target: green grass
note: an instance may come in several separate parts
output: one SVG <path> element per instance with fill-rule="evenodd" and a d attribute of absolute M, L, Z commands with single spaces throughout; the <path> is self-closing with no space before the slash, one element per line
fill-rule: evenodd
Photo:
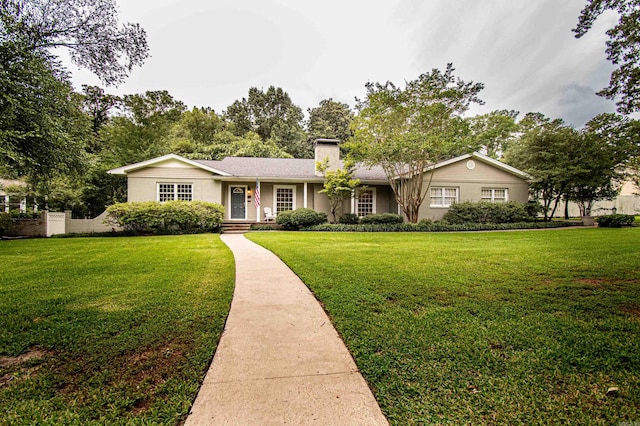
<path fill-rule="evenodd" d="M 249 233 L 249 238 L 274 251 L 303 279 L 321 301 L 337 327 L 391 424 L 613 424 L 640 419 L 640 228 L 626 229 L 587 229 L 483 233 L 418 234 L 408 233 L 368 234 L 348 233 Z M 609 387 L 619 387 L 618 393 L 606 395 Z"/>
<path fill-rule="evenodd" d="M 176 424 L 184 419 L 195 397 L 215 349 L 228 312 L 233 291 L 234 265 L 232 254 L 221 242 L 218 235 L 110 238 L 42 239 L 0 242 L 0 424 Z M 32 359 L 13 363 L 11 358 L 22 354 L 35 355 Z"/>

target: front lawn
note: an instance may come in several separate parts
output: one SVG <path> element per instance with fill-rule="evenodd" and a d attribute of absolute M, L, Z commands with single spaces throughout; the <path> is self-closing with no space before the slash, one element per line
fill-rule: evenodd
<path fill-rule="evenodd" d="M 185 418 L 213 355 L 229 310 L 234 280 L 233 256 L 216 235 L 113 238 L 40 239 L 0 242 L 0 424 L 176 424 Z"/>
<path fill-rule="evenodd" d="M 339 330 L 391 424 L 616 424 L 640 420 L 640 228 L 436 234 L 390 233 L 251 233 L 249 238 L 274 251 L 294 270 L 319 298 Z"/>

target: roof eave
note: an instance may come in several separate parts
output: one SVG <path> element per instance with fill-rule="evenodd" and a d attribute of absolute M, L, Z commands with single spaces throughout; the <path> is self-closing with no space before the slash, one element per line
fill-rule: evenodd
<path fill-rule="evenodd" d="M 112 169 L 107 171 L 108 174 L 117 175 L 125 175 L 131 172 L 138 170 L 169 160 L 173 159 L 210 172 L 223 176 L 231 176 L 229 173 L 207 166 L 196 161 L 185 158 L 175 154 L 168 154 L 166 155 L 130 165 Z"/>

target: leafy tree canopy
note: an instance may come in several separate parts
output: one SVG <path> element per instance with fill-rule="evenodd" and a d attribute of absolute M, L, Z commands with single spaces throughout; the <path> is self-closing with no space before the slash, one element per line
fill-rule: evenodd
<path fill-rule="evenodd" d="M 316 163 L 316 170 L 323 174 L 325 180 L 323 185 L 323 189 L 318 192 L 326 194 L 329 200 L 330 210 L 334 223 L 338 223 L 338 218 L 341 214 L 343 202 L 351 197 L 354 191 L 360 183 L 360 180 L 353 177 L 355 166 L 355 162 L 348 160 L 344 162 L 343 168 L 334 170 L 329 170 L 329 160 L 328 158 Z"/>
<path fill-rule="evenodd" d="M 618 67 L 611 74 L 609 85 L 597 94 L 616 101 L 618 112 L 626 115 L 640 110 L 640 0 L 587 0 L 587 3 L 581 12 L 576 26 L 573 30 L 577 38 L 584 36 L 592 27 L 597 18 L 607 10 L 616 11 L 619 17 L 618 24 L 607 31 L 609 39 L 606 43 L 606 51 L 608 60 Z"/>
<path fill-rule="evenodd" d="M 3 166 L 3 174 L 12 177 L 27 177 L 33 182 L 46 180 L 58 173 L 76 171 L 82 166 L 83 138 L 89 122 L 81 115 L 79 101 L 72 91 L 66 75 L 44 54 L 27 50 L 20 44 L 4 41 L 0 46 L 0 121 L 0 162 Z"/>
<path fill-rule="evenodd" d="M 309 139 L 314 140 L 320 138 L 338 139 L 342 141 L 347 141 L 352 135 L 351 124 L 353 120 L 354 114 L 348 104 L 334 101 L 330 98 L 321 101 L 317 107 L 308 110 L 309 116 L 308 127 Z"/>
<path fill-rule="evenodd" d="M 396 199 L 409 221 L 417 222 L 419 209 L 424 199 L 430 183 L 423 185 L 426 168 L 430 165 L 469 150 L 469 125 L 461 116 L 469 107 L 471 103 L 483 103 L 477 96 L 484 86 L 480 83 L 467 82 L 455 77 L 452 64 L 448 64 L 445 71 L 434 69 L 407 83 L 404 89 L 390 83 L 367 83 L 367 98 L 357 102 L 358 113 L 354 120 L 354 136 L 347 145 L 355 158 L 369 165 L 380 165 L 384 170 L 394 191 Z"/>
<path fill-rule="evenodd" d="M 63 47 L 69 49 L 72 61 L 79 66 L 89 69 L 108 85 L 122 83 L 135 66 L 140 66 L 149 55 L 145 32 L 138 24 L 128 23 L 119 25 L 115 0 L 0 0 L 0 43 L 13 42 L 21 45 L 31 52 L 51 52 L 53 48 Z"/>
<path fill-rule="evenodd" d="M 628 133 L 629 119 L 615 114 L 603 114 L 594 118 L 580 131 L 566 125 L 562 120 L 552 120 L 538 113 L 526 115 L 521 124 L 522 134 L 518 141 L 513 143 L 504 155 L 506 162 L 528 173 L 532 178 L 530 186 L 538 198 L 542 200 L 546 219 L 552 218 L 561 200 L 575 201 L 579 206 L 583 215 L 589 215 L 595 201 L 612 198 L 617 194 L 620 182 L 624 177 L 624 165 L 631 156 L 631 140 Z"/>
<path fill-rule="evenodd" d="M 307 140 L 303 127 L 303 114 L 301 108 L 294 104 L 287 93 L 280 88 L 270 86 L 266 91 L 253 87 L 249 89 L 248 97 L 235 102 L 226 109 L 224 116 L 231 126 L 231 130 L 238 136 L 242 136 L 251 131 L 259 135 L 260 139 L 265 142 L 271 140 L 283 149 L 296 157 L 303 158 L 311 156 L 311 145 Z"/>
<path fill-rule="evenodd" d="M 487 155 L 497 159 L 501 157 L 502 153 L 506 150 L 513 139 L 518 129 L 516 119 L 519 113 L 512 110 L 498 110 L 486 114 L 474 116 L 469 119 L 469 123 L 471 134 L 472 144 L 475 150 L 483 151 Z"/>

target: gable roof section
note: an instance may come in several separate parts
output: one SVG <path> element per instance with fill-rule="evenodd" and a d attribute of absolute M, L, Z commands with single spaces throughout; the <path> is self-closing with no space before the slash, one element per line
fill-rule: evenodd
<path fill-rule="evenodd" d="M 471 159 L 478 160 L 504 171 L 512 174 L 525 180 L 532 178 L 527 173 L 478 152 L 474 152 L 469 154 L 465 154 L 448 160 L 443 161 L 427 167 L 425 171 L 435 170 L 464 160 Z"/>
<path fill-rule="evenodd" d="M 175 154 L 169 154 L 164 156 L 141 162 L 109 170 L 109 174 L 125 175 L 131 172 L 163 163 L 170 160 L 175 160 L 201 169 L 223 177 L 252 178 L 296 179 L 311 181 L 319 181 L 323 179 L 315 174 L 315 159 L 277 158 L 241 157 L 227 157 L 221 160 L 191 160 Z M 504 171 L 526 180 L 530 179 L 529 175 L 513 167 L 478 152 L 462 155 L 427 167 L 425 171 L 435 170 L 463 160 L 472 159 L 478 160 Z M 388 180 L 381 166 L 367 167 L 359 163 L 354 170 L 354 177 L 366 182 L 381 182 Z"/>
<path fill-rule="evenodd" d="M 176 160 L 195 167 L 223 176 L 231 176 L 229 173 L 204 164 L 202 164 L 197 161 L 188 159 L 175 154 L 170 154 L 145 161 L 121 167 L 109 170 L 107 173 L 117 175 L 125 175 L 133 171 L 160 164 L 169 160 Z"/>
<path fill-rule="evenodd" d="M 273 178 L 289 179 L 324 180 L 315 173 L 315 159 L 277 158 L 241 157 L 227 157 L 222 160 L 196 160 L 197 162 L 226 172 L 235 177 L 250 177 Z M 386 181 L 386 175 L 381 167 L 373 167 L 369 168 L 363 165 L 358 165 L 354 171 L 354 177 L 366 181 Z"/>
<path fill-rule="evenodd" d="M 315 161 L 311 159 L 277 158 L 243 157 L 226 157 L 221 160 L 196 160 L 196 162 L 209 167 L 225 171 L 229 176 L 240 177 L 262 177 L 285 178 L 315 178 Z"/>

